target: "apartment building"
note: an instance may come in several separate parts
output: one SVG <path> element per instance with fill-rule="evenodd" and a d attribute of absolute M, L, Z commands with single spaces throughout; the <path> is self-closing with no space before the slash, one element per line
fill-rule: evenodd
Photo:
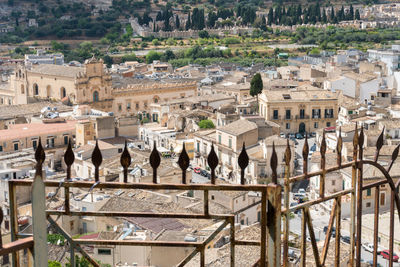
<path fill-rule="evenodd" d="M 275 144 L 279 163 L 283 162 L 284 152 L 286 148 L 286 139 L 280 137 L 275 135 L 264 138 L 268 127 L 260 127 L 256 122 L 242 118 L 217 129 L 201 131 L 194 133 L 195 154 L 194 165 L 207 169 L 207 157 L 213 144 L 219 160 L 219 165 L 216 170 L 217 177 L 227 180 L 232 183 L 240 183 L 240 168 L 238 165 L 238 158 L 242 149 L 243 143 L 245 143 L 248 156 L 249 156 L 249 164 L 244 173 L 248 183 L 254 183 L 263 182 L 259 179 L 263 179 L 270 177 L 271 171 L 269 164 L 272 153 L 272 145 Z M 278 167 L 277 172 L 280 177 L 283 173 L 285 169 Z M 293 153 L 294 154 L 293 143 L 289 142 Z"/>
<path fill-rule="evenodd" d="M 306 90 L 301 90 L 301 86 L 298 90 L 277 90 L 271 91 L 264 90 L 259 97 L 259 114 L 267 120 L 277 123 L 281 128 L 281 132 L 286 133 L 294 133 L 315 132 L 317 129 L 335 126 L 338 113 L 338 99 L 341 92 L 331 92 L 308 86 Z"/>
<path fill-rule="evenodd" d="M 50 123 L 46 123 L 40 122 L 36 123 L 16 124 L 7 126 L 10 128 L 4 130 L 0 130 L 0 153 L 4 152 L 21 151 L 22 149 L 31 148 L 36 149 L 40 137 L 45 148 L 53 148 L 67 145 L 70 138 L 75 134 L 75 127 L 76 121 L 64 121 L 66 122 Z"/>

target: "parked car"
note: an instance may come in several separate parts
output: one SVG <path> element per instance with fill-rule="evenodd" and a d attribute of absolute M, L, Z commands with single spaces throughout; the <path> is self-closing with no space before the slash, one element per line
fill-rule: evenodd
<path fill-rule="evenodd" d="M 199 167 L 196 167 L 193 169 L 195 173 L 200 174 L 201 170 Z"/>
<path fill-rule="evenodd" d="M 362 246 L 365 250 L 370 252 L 373 253 L 374 249 L 374 245 L 371 243 L 365 243 L 363 244 L 362 245 Z M 378 245 L 377 250 L 378 255 L 384 250 L 383 248 Z"/>
<path fill-rule="evenodd" d="M 280 137 L 282 138 L 286 138 L 286 134 L 282 133 L 280 133 Z"/>
<path fill-rule="evenodd" d="M 349 244 L 350 244 L 350 237 L 348 236 L 342 236 L 341 238 L 342 242 Z"/>
<path fill-rule="evenodd" d="M 315 132 L 311 132 L 311 137 L 316 137 L 316 133 Z"/>
<path fill-rule="evenodd" d="M 288 249 L 288 257 L 290 257 L 296 259 L 297 257 L 297 256 L 294 250 L 290 249 Z"/>
<path fill-rule="evenodd" d="M 299 214 L 302 212 L 300 211 L 302 210 L 298 209 L 294 211 L 295 214 Z M 291 203 L 290 206 L 291 207 L 298 205 L 298 203 Z"/>
<path fill-rule="evenodd" d="M 370 260 L 366 262 L 367 266 L 369 267 L 373 267 L 374 266 L 375 267 L 373 263 L 373 260 Z M 376 267 L 381 267 L 383 266 L 379 263 L 377 263 Z"/>
<path fill-rule="evenodd" d="M 201 175 L 205 177 L 207 177 L 208 172 L 204 170 L 201 170 L 200 172 L 200 176 Z"/>
<path fill-rule="evenodd" d="M 336 236 L 336 231 L 335 227 L 332 227 L 332 229 L 331 236 L 334 237 Z M 328 230 L 328 226 L 325 226 L 323 230 L 325 234 L 326 234 Z"/>
<path fill-rule="evenodd" d="M 288 135 L 289 139 L 293 140 L 294 138 L 295 140 L 295 134 L 291 133 L 289 134 Z"/>
<path fill-rule="evenodd" d="M 294 167 L 297 168 L 299 167 L 299 163 L 297 159 L 295 159 L 294 162 Z"/>
<path fill-rule="evenodd" d="M 306 192 L 305 189 L 301 188 L 298 190 L 299 195 L 300 194 L 304 194 L 305 196 Z"/>
<path fill-rule="evenodd" d="M 303 139 L 304 137 L 305 136 L 301 133 L 296 133 L 295 137 L 297 138 L 295 139 Z"/>
<path fill-rule="evenodd" d="M 389 254 L 390 256 L 389 250 L 385 250 L 381 251 L 380 255 L 385 259 L 389 260 L 390 258 Z M 393 251 L 393 260 L 394 262 L 398 262 L 399 258 Z"/>
<path fill-rule="evenodd" d="M 294 193 L 293 196 L 294 201 L 295 200 L 299 200 L 299 199 L 304 197 L 304 195 L 299 193 Z"/>
<path fill-rule="evenodd" d="M 366 243 L 362 244 L 362 246 L 364 249 L 365 250 L 369 252 L 373 253 L 374 249 L 374 247 L 372 243 Z"/>
<path fill-rule="evenodd" d="M 311 151 L 315 152 L 316 150 L 316 143 L 315 143 L 311 146 L 310 151 Z"/>

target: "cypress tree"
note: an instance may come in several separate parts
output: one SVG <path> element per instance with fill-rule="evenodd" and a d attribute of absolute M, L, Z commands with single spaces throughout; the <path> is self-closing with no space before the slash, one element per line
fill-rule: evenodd
<path fill-rule="evenodd" d="M 175 24 L 176 29 L 179 29 L 180 27 L 180 20 L 178 15 L 176 15 L 176 19 Z"/>
<path fill-rule="evenodd" d="M 335 12 L 333 6 L 331 6 L 330 18 L 331 22 L 334 22 L 335 20 Z"/>
<path fill-rule="evenodd" d="M 349 20 L 354 20 L 354 9 L 351 3 L 349 13 Z"/>
<path fill-rule="evenodd" d="M 327 22 L 327 18 L 326 11 L 327 10 L 323 9 L 322 14 L 322 21 L 325 25 Z"/>
<path fill-rule="evenodd" d="M 187 30 L 191 29 L 192 25 L 191 27 L 191 17 L 190 12 L 189 12 L 187 21 L 185 27 L 186 31 Z"/>
<path fill-rule="evenodd" d="M 273 22 L 274 16 L 274 12 L 272 6 L 269 10 L 268 17 L 268 24 L 270 27 Z"/>
<path fill-rule="evenodd" d="M 360 20 L 360 18 L 361 20 L 360 15 L 358 8 L 355 13 L 355 18 L 356 20 Z"/>
<path fill-rule="evenodd" d="M 250 83 L 250 95 L 254 97 L 255 95 L 257 98 L 257 106 L 258 104 L 258 96 L 261 92 L 262 94 L 263 87 L 263 83 L 262 78 L 260 74 L 261 73 L 258 73 L 254 75 Z"/>

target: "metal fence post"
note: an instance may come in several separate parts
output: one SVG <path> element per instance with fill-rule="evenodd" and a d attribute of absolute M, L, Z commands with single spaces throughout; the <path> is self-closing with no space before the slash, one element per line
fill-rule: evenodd
<path fill-rule="evenodd" d="M 32 186 L 32 218 L 34 245 L 34 257 L 35 255 L 34 266 L 39 267 L 47 266 L 48 262 L 47 255 L 48 255 L 47 238 L 46 206 L 45 203 L 45 185 L 43 179 L 42 169 L 42 165 L 45 159 L 45 154 L 40 141 L 39 139 L 39 144 L 35 154 L 36 161 L 37 161 L 35 177 Z"/>
<path fill-rule="evenodd" d="M 267 208 L 268 206 L 267 215 L 267 224 L 268 238 L 267 259 L 269 267 L 281 267 L 281 186 L 277 184 L 269 184 L 267 187 Z"/>

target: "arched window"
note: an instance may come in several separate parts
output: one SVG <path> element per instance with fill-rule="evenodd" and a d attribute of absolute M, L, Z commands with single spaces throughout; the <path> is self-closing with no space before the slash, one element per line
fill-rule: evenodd
<path fill-rule="evenodd" d="M 51 87 L 49 84 L 46 88 L 46 93 L 48 98 L 51 97 Z"/>
<path fill-rule="evenodd" d="M 37 84 L 35 83 L 33 86 L 33 94 L 35 95 L 39 95 L 39 88 Z"/>
<path fill-rule="evenodd" d="M 93 102 L 98 102 L 99 100 L 99 93 L 96 91 L 94 91 L 93 94 Z"/>
<path fill-rule="evenodd" d="M 21 70 L 19 70 L 18 73 L 18 77 L 21 78 Z"/>
<path fill-rule="evenodd" d="M 25 90 L 24 91 L 24 86 L 25 85 L 21 84 L 21 94 L 22 94 L 26 93 L 24 92 Z"/>
<path fill-rule="evenodd" d="M 66 90 L 63 86 L 62 88 L 61 86 L 60 93 L 61 98 L 65 98 L 66 96 Z"/>

